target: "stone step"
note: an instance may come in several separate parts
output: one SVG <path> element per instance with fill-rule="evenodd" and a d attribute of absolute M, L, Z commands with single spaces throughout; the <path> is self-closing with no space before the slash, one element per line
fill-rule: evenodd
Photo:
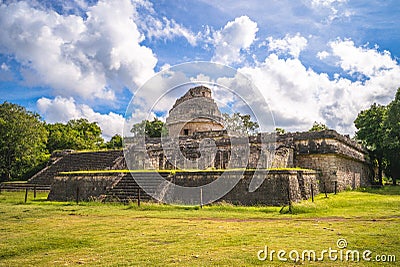
<path fill-rule="evenodd" d="M 145 186 L 147 191 L 152 192 L 156 191 L 160 183 L 160 178 L 158 173 L 141 173 L 139 174 L 132 174 L 137 177 L 133 177 L 129 174 L 122 177 L 120 181 L 109 190 L 106 194 L 106 199 L 114 200 L 118 198 L 118 201 L 126 202 L 127 201 L 137 200 L 138 196 L 138 190 L 140 190 L 140 200 L 152 200 L 153 198 L 142 189 L 138 184 L 136 180 L 141 184 Z"/>
<path fill-rule="evenodd" d="M 52 164 L 51 164 L 41 171 L 33 176 L 30 180 L 31 183 L 42 184 L 47 185 L 51 185 L 52 181 L 56 175 L 60 172 L 74 171 L 93 170 L 107 170 L 112 169 L 115 164 L 123 157 L 123 150 L 117 150 L 115 151 L 105 151 L 89 152 L 75 153 L 67 154 L 54 160 Z"/>

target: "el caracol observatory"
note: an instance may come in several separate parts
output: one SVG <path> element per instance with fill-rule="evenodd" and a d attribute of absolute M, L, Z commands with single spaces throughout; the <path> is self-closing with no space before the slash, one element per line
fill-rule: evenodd
<path fill-rule="evenodd" d="M 196 132 L 217 131 L 224 129 L 223 119 L 220 111 L 216 103 L 212 97 L 212 93 L 210 89 L 204 86 L 199 86 L 190 89 L 183 96 L 176 100 L 166 120 L 166 126 L 171 137 L 178 136 L 185 136 L 192 135 Z"/>
<path fill-rule="evenodd" d="M 184 95 L 177 100 L 169 112 L 166 125 L 170 135 L 164 139 L 159 137 L 146 137 L 144 142 L 136 142 L 134 138 L 124 140 L 130 141 L 123 150 L 89 152 L 85 151 L 68 151 L 53 153 L 46 167 L 33 176 L 27 183 L 35 186 L 44 185 L 52 188 L 49 195 L 49 200 L 73 200 L 78 196 L 80 200 L 96 199 L 126 201 L 141 199 L 161 201 L 165 200 L 165 180 L 178 186 L 201 188 L 217 180 L 224 173 L 238 181 L 234 188 L 218 200 L 241 205 L 281 205 L 308 198 L 319 192 L 331 192 L 367 186 L 373 182 L 373 172 L 367 151 L 364 147 L 348 137 L 340 134 L 333 130 L 327 130 L 316 132 L 302 132 L 278 134 L 270 141 L 269 137 L 275 133 L 261 132 L 249 136 L 242 145 L 240 136 L 228 136 L 221 113 L 213 98 L 211 89 L 204 86 L 198 86 L 188 90 Z M 255 191 L 249 191 L 254 174 L 263 181 Z M 172 192 L 169 196 L 168 201 L 179 203 L 179 192 Z M 192 196 L 191 204 L 199 203 L 200 191 Z M 243 146 L 248 146 L 248 158 L 241 152 Z M 137 181 L 147 186 L 147 191 L 143 190 Z"/>

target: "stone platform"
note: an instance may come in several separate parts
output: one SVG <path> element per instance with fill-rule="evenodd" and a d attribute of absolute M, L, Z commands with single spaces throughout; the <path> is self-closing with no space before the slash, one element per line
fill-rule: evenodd
<path fill-rule="evenodd" d="M 199 187 L 199 192 L 193 196 L 192 203 L 199 203 L 201 196 L 200 186 L 210 183 L 219 178 L 222 173 L 226 173 L 230 178 L 239 180 L 235 187 L 218 201 L 241 205 L 276 205 L 274 206 L 286 205 L 290 202 L 297 202 L 311 197 L 312 187 L 315 195 L 319 193 L 318 188 L 317 175 L 316 171 L 308 170 L 282 169 L 284 170 L 257 170 L 256 174 L 254 170 L 240 171 L 235 170 L 215 171 L 165 172 L 137 172 L 133 173 L 136 179 L 140 179 L 147 182 L 146 188 L 150 190 L 153 195 L 160 196 L 162 189 L 161 184 L 156 182 L 155 176 L 161 175 L 165 179 L 172 182 L 177 185 L 189 187 Z M 60 175 L 56 177 L 53 184 L 48 198 L 49 200 L 66 201 L 76 200 L 78 194 L 79 200 L 85 200 L 102 199 L 106 200 L 128 202 L 137 200 L 140 195 L 141 200 L 162 201 L 162 197 L 155 199 L 149 195 L 139 187 L 136 181 L 130 173 L 123 172 L 119 173 L 105 173 L 81 174 L 77 173 Z M 264 179 L 263 183 L 253 192 L 249 192 L 249 184 L 255 174 L 259 178 Z M 168 202 L 180 204 L 173 199 L 179 199 L 173 193 L 169 195 Z"/>

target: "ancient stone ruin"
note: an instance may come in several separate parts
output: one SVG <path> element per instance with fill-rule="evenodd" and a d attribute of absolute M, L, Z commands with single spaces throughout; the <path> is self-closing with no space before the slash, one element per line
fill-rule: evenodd
<path fill-rule="evenodd" d="M 125 151 L 75 152 L 53 154 L 47 167 L 31 178 L 30 183 L 51 185 L 50 200 L 74 200 L 79 196 L 80 200 L 99 198 L 111 200 L 132 201 L 138 198 L 150 200 L 155 200 L 151 195 L 158 195 L 157 201 L 163 201 L 160 184 L 155 183 L 154 176 L 160 177 L 175 184 L 190 187 L 198 187 L 212 182 L 225 172 L 239 181 L 233 189 L 219 200 L 236 204 L 249 205 L 259 204 L 266 205 L 284 205 L 291 202 L 309 198 L 312 193 L 338 191 L 371 185 L 372 177 L 371 166 L 365 149 L 347 136 L 340 135 L 334 129 L 317 132 L 309 132 L 278 134 L 272 138 L 270 133 L 260 133 L 245 140 L 240 137 L 229 136 L 225 130 L 221 113 L 213 99 L 209 88 L 201 86 L 190 89 L 185 95 L 178 99 L 169 113 L 166 123 L 170 136 L 165 138 L 146 138 L 144 144 L 140 145 L 134 140 L 129 140 Z M 249 185 L 254 175 L 262 176 L 263 182 L 255 191 L 250 192 Z M 245 144 L 249 148 L 249 158 L 233 156 L 244 151 Z M 138 186 L 138 182 L 147 183 L 147 192 Z M 174 140 L 175 150 L 168 146 L 168 140 Z M 231 168 L 233 166 L 247 169 L 243 173 Z M 199 194 L 193 194 L 193 203 L 198 203 Z M 89 173 L 78 172 L 85 170 L 97 171 Z M 136 170 L 130 174 L 127 169 Z"/>
<path fill-rule="evenodd" d="M 204 86 L 200 86 L 191 89 L 183 96 L 177 100 L 169 112 L 169 116 L 166 120 L 166 124 L 170 136 L 187 136 L 195 134 L 196 132 L 213 131 L 223 130 L 224 128 L 223 119 L 221 113 L 218 108 L 217 105 L 211 96 L 211 90 Z"/>

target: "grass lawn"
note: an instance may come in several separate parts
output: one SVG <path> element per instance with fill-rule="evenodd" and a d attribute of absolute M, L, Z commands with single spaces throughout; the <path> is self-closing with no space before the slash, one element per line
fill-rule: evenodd
<path fill-rule="evenodd" d="M 30 191 L 28 202 L 24 203 L 24 192 L 1 192 L 0 197 L 0 266 L 62 266 L 81 265 L 104 266 L 245 266 L 253 265 L 274 266 L 400 266 L 400 187 L 389 186 L 382 189 L 370 189 L 342 192 L 337 195 L 330 194 L 327 199 L 322 193 L 315 198 L 315 202 L 306 201 L 293 205 L 294 214 L 281 214 L 278 207 L 241 207 L 224 204 L 219 204 L 202 207 L 174 206 L 150 203 L 144 203 L 139 207 L 134 203 L 130 205 L 90 202 L 77 204 L 72 202 L 47 202 L 45 193 L 39 193 L 35 201 Z M 343 251 L 343 260 L 347 250 L 371 251 L 370 262 L 364 261 L 360 255 L 360 262 L 349 261 L 345 262 L 329 260 L 326 253 L 324 260 L 315 262 L 304 261 L 294 262 L 289 259 L 289 252 L 294 249 L 301 254 L 303 250 L 315 250 L 319 258 L 322 250 L 338 249 L 336 243 L 339 238 L 345 238 L 348 244 L 346 248 L 338 251 Z M 260 261 L 256 254 L 267 246 L 269 254 L 273 250 L 285 250 L 287 262 L 278 261 L 277 254 L 273 254 L 273 260 Z M 376 255 L 395 255 L 396 262 L 385 263 L 373 261 Z"/>

